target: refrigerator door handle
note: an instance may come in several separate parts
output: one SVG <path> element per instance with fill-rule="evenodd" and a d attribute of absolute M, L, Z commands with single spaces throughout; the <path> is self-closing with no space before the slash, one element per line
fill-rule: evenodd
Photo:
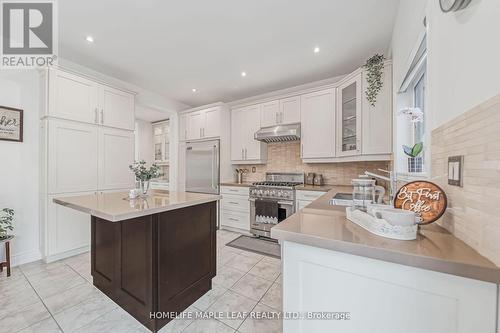
<path fill-rule="evenodd" d="M 213 161 L 212 170 L 213 174 L 212 179 L 212 188 L 216 190 L 218 189 L 219 175 L 219 162 L 218 151 L 218 147 L 219 146 L 215 145 L 213 147 Z"/>

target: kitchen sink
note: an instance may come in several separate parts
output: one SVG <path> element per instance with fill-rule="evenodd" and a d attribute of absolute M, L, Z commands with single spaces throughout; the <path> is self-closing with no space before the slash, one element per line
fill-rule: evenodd
<path fill-rule="evenodd" d="M 345 206 L 351 206 L 353 201 L 352 198 L 352 193 L 337 193 L 329 202 L 330 205 Z"/>

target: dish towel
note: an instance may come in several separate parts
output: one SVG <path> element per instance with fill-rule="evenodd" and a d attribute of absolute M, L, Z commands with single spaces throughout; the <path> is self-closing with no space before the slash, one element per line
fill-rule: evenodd
<path fill-rule="evenodd" d="M 270 201 L 256 200 L 255 205 L 256 223 L 277 224 L 278 222 L 278 203 L 275 201 Z"/>

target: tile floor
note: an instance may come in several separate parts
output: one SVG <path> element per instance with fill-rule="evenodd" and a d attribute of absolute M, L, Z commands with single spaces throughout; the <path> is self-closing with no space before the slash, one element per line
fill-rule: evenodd
<path fill-rule="evenodd" d="M 0 276 L 0 333 L 29 332 L 37 333 L 68 332 L 86 333 L 91 332 L 149 332 L 148 330 L 93 286 L 90 271 L 90 255 L 87 253 L 48 264 L 36 262 L 13 268 L 11 277 L 7 278 L 4 271 Z M 279 312 L 282 308 L 281 275 L 281 265 L 280 260 L 225 246 L 224 245 L 240 235 L 235 233 L 221 230 L 217 234 L 218 248 L 217 275 L 213 280 L 213 288 L 186 310 L 206 314 L 218 311 L 236 311 L 260 313 Z M 172 332 L 237 332 L 244 333 L 257 332 L 261 333 L 282 331 L 282 322 L 278 319 L 260 319 L 242 316 L 237 318 L 197 319 L 189 319 L 177 318 L 162 328 L 161 333 Z"/>

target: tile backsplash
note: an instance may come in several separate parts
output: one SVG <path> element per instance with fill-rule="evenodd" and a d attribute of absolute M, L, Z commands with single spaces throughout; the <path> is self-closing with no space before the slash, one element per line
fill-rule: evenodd
<path fill-rule="evenodd" d="M 448 209 L 438 223 L 500 267 L 500 128 L 500 94 L 484 103 L 436 129 L 432 133 L 432 177 L 436 183 L 440 185 L 446 193 L 448 198 Z M 463 187 L 452 186 L 447 184 L 448 162 L 448 156 L 464 155 L 463 174 Z"/>
<path fill-rule="evenodd" d="M 238 168 L 246 168 L 250 171 L 244 175 L 244 181 L 250 182 L 264 180 L 266 172 L 303 172 L 307 174 L 309 172 L 319 173 L 323 175 L 325 184 L 336 185 L 351 185 L 351 179 L 356 178 L 367 170 L 379 173 L 378 169 L 382 169 L 389 170 L 390 165 L 390 161 L 376 162 L 354 162 L 307 164 L 302 162 L 300 155 L 300 142 L 285 142 L 281 143 L 274 143 L 268 144 L 268 160 L 266 165 L 237 165 Z M 256 167 L 256 173 L 251 172 L 252 167 Z"/>

